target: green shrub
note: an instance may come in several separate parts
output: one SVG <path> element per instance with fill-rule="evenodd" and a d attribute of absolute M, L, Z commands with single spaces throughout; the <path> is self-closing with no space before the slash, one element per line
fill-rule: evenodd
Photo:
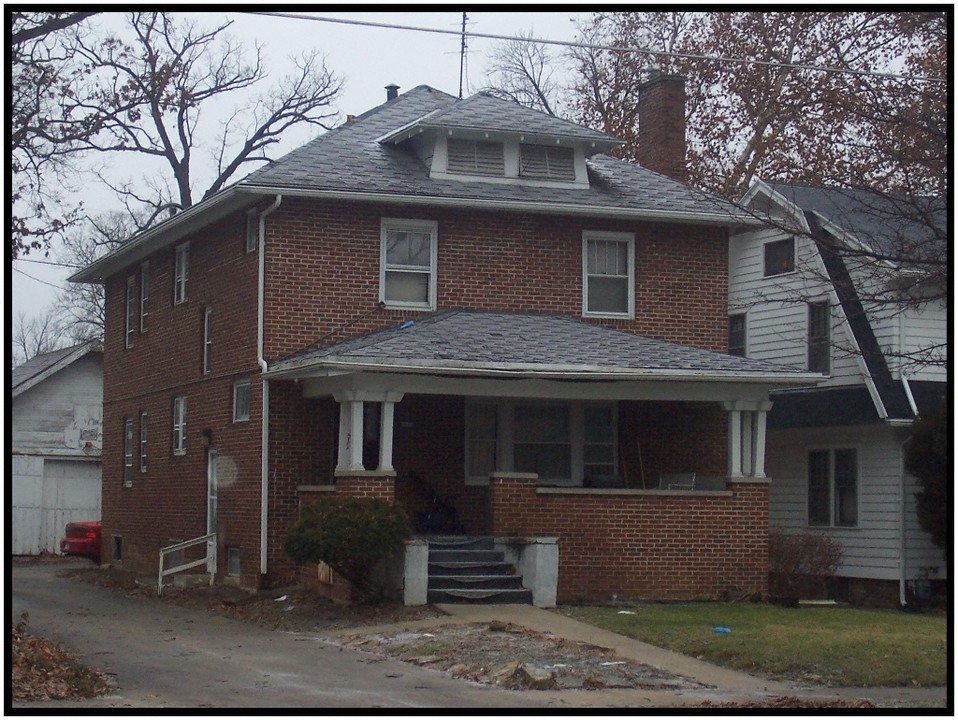
<path fill-rule="evenodd" d="M 379 595 L 371 582 L 371 573 L 376 564 L 392 555 L 412 533 L 404 512 L 396 505 L 376 498 L 330 497 L 306 506 L 302 510 L 300 522 L 292 527 L 284 544 L 284 550 L 296 562 L 324 562 L 354 585 L 360 599 L 370 599 Z"/>
<path fill-rule="evenodd" d="M 840 544 L 825 534 L 806 530 L 790 533 L 772 528 L 769 532 L 769 568 L 770 578 L 769 591 L 771 596 L 796 597 L 808 597 L 821 594 L 824 590 L 824 580 L 834 576 L 841 563 L 843 552 Z"/>
<path fill-rule="evenodd" d="M 950 438 L 947 402 L 943 398 L 934 412 L 916 419 L 912 429 L 912 434 L 906 446 L 905 459 L 906 469 L 920 481 L 922 491 L 916 494 L 918 519 L 921 527 L 930 533 L 933 541 L 943 552 L 946 561 L 950 564 L 950 557 L 952 522 L 950 511 L 953 476 L 951 469 Z"/>

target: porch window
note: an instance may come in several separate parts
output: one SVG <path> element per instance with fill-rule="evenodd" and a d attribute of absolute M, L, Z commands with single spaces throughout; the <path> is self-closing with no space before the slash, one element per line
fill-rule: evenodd
<path fill-rule="evenodd" d="M 383 218 L 381 230 L 381 257 L 380 298 L 387 306 L 429 309 L 434 309 L 436 301 L 436 269 L 437 223 L 430 221 L 391 219 Z"/>
<path fill-rule="evenodd" d="M 466 428 L 467 437 L 466 442 L 466 478 L 472 480 L 487 479 L 490 473 L 496 471 L 498 424 L 496 403 L 474 403 L 467 405 Z"/>
<path fill-rule="evenodd" d="M 570 481 L 572 477 L 569 407 L 564 405 L 518 405 L 515 409 L 515 432 L 514 453 L 515 471 L 520 472 L 537 473 L 542 481 Z"/>
<path fill-rule="evenodd" d="M 583 457 L 583 474 L 584 482 L 601 477 L 609 477 L 615 475 L 615 432 L 614 415 L 612 407 L 608 405 L 586 405 L 583 411 L 583 436 L 584 440 Z"/>
<path fill-rule="evenodd" d="M 836 449 L 834 450 L 814 450 L 809 453 L 808 472 L 808 524 L 812 526 L 855 527 L 858 523 L 858 509 L 857 486 L 858 482 L 857 453 L 856 449 Z"/>
<path fill-rule="evenodd" d="M 634 317 L 634 270 L 633 235 L 628 233 L 595 232 L 585 231 L 583 238 L 583 315 L 589 316 Z"/>

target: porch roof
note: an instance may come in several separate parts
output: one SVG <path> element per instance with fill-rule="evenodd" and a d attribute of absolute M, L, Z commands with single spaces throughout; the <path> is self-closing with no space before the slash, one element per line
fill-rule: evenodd
<path fill-rule="evenodd" d="M 447 310 L 403 322 L 395 326 L 324 347 L 310 347 L 274 362 L 267 376 L 276 379 L 298 379 L 356 372 L 391 372 L 482 377 L 516 377 L 578 380 L 585 379 L 756 382 L 776 387 L 817 384 L 823 376 L 788 366 L 752 360 L 642 336 L 565 316 L 541 314 Z"/>

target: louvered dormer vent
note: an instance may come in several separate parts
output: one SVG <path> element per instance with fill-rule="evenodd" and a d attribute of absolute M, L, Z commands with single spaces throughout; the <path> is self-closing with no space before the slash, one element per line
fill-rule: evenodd
<path fill-rule="evenodd" d="M 505 173 L 504 152 L 502 143 L 450 138 L 447 145 L 447 171 L 451 173 L 502 177 Z"/>
<path fill-rule="evenodd" d="M 520 164 L 519 177 L 561 181 L 575 181 L 574 153 L 573 148 L 520 143 Z"/>

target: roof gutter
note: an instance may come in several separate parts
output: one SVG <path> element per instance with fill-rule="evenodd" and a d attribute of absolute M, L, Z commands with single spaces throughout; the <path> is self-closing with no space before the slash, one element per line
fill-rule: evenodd
<path fill-rule="evenodd" d="M 273 203 L 259 214 L 258 229 L 258 272 L 257 339 L 257 361 L 261 372 L 262 384 L 261 453 L 261 498 L 260 535 L 260 574 L 265 577 L 267 570 L 267 559 L 268 487 L 269 451 L 269 381 L 267 376 L 269 368 L 264 356 L 265 294 L 265 218 L 279 207 L 282 201 L 282 195 L 277 194 Z"/>
<path fill-rule="evenodd" d="M 386 361 L 338 360 L 328 360 L 318 363 L 271 371 L 267 374 L 274 379 L 303 377 L 303 372 L 315 372 L 319 375 L 364 371 L 381 372 L 392 372 L 399 371 L 417 374 L 450 375 L 484 377 L 534 378 L 568 380 L 656 380 L 660 381 L 762 383 L 778 386 L 787 385 L 817 385 L 822 379 L 821 374 L 800 372 L 770 375 L 758 373 L 717 374 L 704 371 L 665 371 L 632 369 L 612 370 L 598 366 L 535 365 L 527 363 L 495 363 L 478 367 L 471 363 L 450 361 L 441 365 L 413 364 Z"/>
<path fill-rule="evenodd" d="M 762 225 L 764 221 L 749 215 L 734 216 L 727 213 L 694 213 L 653 210 L 640 210 L 607 206 L 590 206 L 565 203 L 556 204 L 526 201 L 492 200 L 469 198 L 452 198 L 375 192 L 332 190 L 313 190 L 291 187 L 275 187 L 244 185 L 238 189 L 242 192 L 261 194 L 281 193 L 285 196 L 351 201 L 362 201 L 407 205 L 497 210 L 565 215 L 616 218 L 733 226 L 746 225 Z"/>

